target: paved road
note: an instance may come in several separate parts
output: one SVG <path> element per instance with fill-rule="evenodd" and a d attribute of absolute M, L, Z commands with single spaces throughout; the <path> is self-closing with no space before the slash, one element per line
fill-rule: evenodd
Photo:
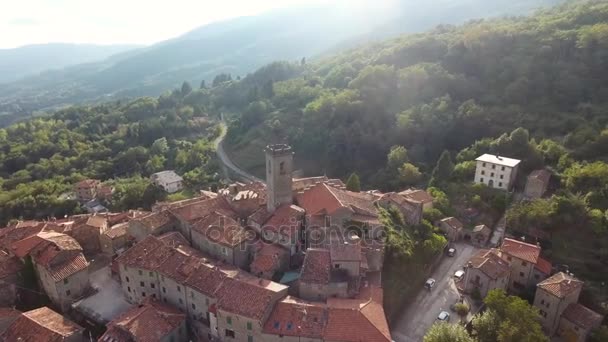
<path fill-rule="evenodd" d="M 240 168 L 230 160 L 229 156 L 228 156 L 223 147 L 223 143 L 227 132 L 227 127 L 222 119 L 221 127 L 222 131 L 220 136 L 216 139 L 214 143 L 216 147 L 216 152 L 223 166 L 225 173 L 224 177 L 230 178 L 228 174 L 227 169 L 231 171 L 235 175 L 239 178 L 238 180 L 249 182 L 264 182 L 263 180 L 258 178 L 244 170 Z"/>
<path fill-rule="evenodd" d="M 458 301 L 459 295 L 452 277 L 455 272 L 463 267 L 470 258 L 478 249 L 468 244 L 460 243 L 456 245 L 457 253 L 455 257 L 445 257 L 432 276 L 437 281 L 431 292 L 422 289 L 414 301 L 405 308 L 401 316 L 392 327 L 392 336 L 395 341 L 400 342 L 418 342 L 423 340 L 423 337 L 428 329 L 435 321 L 439 313 L 443 310 L 450 312 L 451 316 L 451 322 L 457 322 L 459 318 L 456 313 L 450 311 L 450 306 Z"/>

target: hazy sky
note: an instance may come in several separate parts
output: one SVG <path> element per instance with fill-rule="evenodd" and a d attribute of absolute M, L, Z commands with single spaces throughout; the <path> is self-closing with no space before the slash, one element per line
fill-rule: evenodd
<path fill-rule="evenodd" d="M 177 36 L 194 28 L 211 22 L 239 16 L 257 14 L 271 9 L 305 4 L 339 2 L 346 0 L 5 0 L 0 11 L 0 48 L 11 48 L 24 45 L 54 42 L 109 44 L 121 43 L 136 44 L 149 44 Z M 372 0 L 350 0 L 348 3 L 366 1 Z"/>

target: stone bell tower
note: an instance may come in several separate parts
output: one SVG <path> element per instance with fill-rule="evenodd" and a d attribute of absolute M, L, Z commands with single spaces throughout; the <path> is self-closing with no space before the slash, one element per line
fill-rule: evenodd
<path fill-rule="evenodd" d="M 291 146 L 284 144 L 277 144 L 275 145 L 268 145 L 265 150 L 266 160 L 267 206 L 268 212 L 274 212 L 276 208 L 283 204 L 293 204 L 292 183 L 293 159 L 293 152 Z"/>

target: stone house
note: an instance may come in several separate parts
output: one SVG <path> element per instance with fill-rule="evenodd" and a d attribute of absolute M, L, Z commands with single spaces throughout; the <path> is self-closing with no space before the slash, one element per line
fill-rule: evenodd
<path fill-rule="evenodd" d="M 516 178 L 520 162 L 520 160 L 489 154 L 484 154 L 476 159 L 476 171 L 474 181 L 476 183 L 484 184 L 491 188 L 506 190 L 510 190 L 513 186 Z"/>
<path fill-rule="evenodd" d="M 136 241 L 140 241 L 144 239 L 149 235 L 159 235 L 175 230 L 178 226 L 178 221 L 170 212 L 165 210 L 166 211 L 154 212 L 131 220 L 127 230 L 130 236 L 132 236 Z"/>
<path fill-rule="evenodd" d="M 356 235 L 345 241 L 337 241 L 335 240 L 330 243 L 330 256 L 332 269 L 337 270 L 345 270 L 349 277 L 358 279 L 361 275 L 362 261 L 362 256 L 361 241 Z"/>
<path fill-rule="evenodd" d="M 550 263 L 540 257 L 541 249 L 539 246 L 508 238 L 505 238 L 500 248 L 501 257 L 509 263 L 511 270 L 511 274 L 509 278 L 509 291 L 520 293 L 527 288 L 533 287 L 549 275 L 551 268 Z"/>
<path fill-rule="evenodd" d="M 277 303 L 265 323 L 263 330 L 262 340 L 269 342 L 322 342 L 325 329 L 327 322 L 328 310 L 325 303 L 313 302 L 306 301 L 295 297 L 288 296 Z"/>
<path fill-rule="evenodd" d="M 63 310 L 67 309 L 73 302 L 81 297 L 89 287 L 89 277 L 88 268 L 89 264 L 82 253 L 82 249 L 76 240 L 64 234 L 52 232 L 42 232 L 36 235 L 14 243 L 12 247 L 15 255 L 22 259 L 31 258 L 38 281 L 53 303 Z"/>
<path fill-rule="evenodd" d="M 231 340 L 243 342 L 263 341 L 262 332 L 264 324 L 270 315 L 275 304 L 287 295 L 287 286 L 262 279 L 251 277 L 239 277 L 235 278 L 226 278 L 217 292 L 218 303 L 217 304 L 217 311 L 218 331 L 222 340 Z"/>
<path fill-rule="evenodd" d="M 0 251 L 0 306 L 8 307 L 12 307 L 15 303 L 17 296 L 17 288 L 21 283 L 21 275 L 24 265 L 17 257 L 9 255 L 6 251 Z"/>
<path fill-rule="evenodd" d="M 414 200 L 399 193 L 390 192 L 385 194 L 377 194 L 378 198 L 375 202 L 384 208 L 388 208 L 392 206 L 399 210 L 408 224 L 416 225 L 420 223 L 423 216 L 424 202 Z M 431 208 L 432 206 L 432 200 L 431 203 Z"/>
<path fill-rule="evenodd" d="M 593 329 L 599 328 L 604 318 L 603 316 L 580 304 L 576 303 L 577 304 L 570 304 L 562 314 L 558 328 L 557 333 L 565 342 L 586 342 Z"/>
<path fill-rule="evenodd" d="M 183 187 L 183 178 L 176 173 L 177 172 L 170 170 L 159 172 L 151 175 L 150 180 L 156 185 L 161 188 L 168 193 L 174 193 L 180 191 Z"/>
<path fill-rule="evenodd" d="M 490 238 L 492 231 L 489 227 L 484 224 L 482 224 L 474 227 L 474 228 L 470 235 L 471 239 L 471 242 L 479 246 L 485 246 L 487 242 Z"/>
<path fill-rule="evenodd" d="M 285 248 L 290 252 L 290 257 L 302 251 L 302 233 L 305 217 L 305 210 L 295 205 L 289 204 L 282 204 L 274 212 L 269 215 L 268 219 L 261 225 L 257 225 L 254 219 L 248 220 L 252 222 L 254 229 L 262 236 L 264 240 L 282 245 Z M 266 208 L 260 209 L 266 211 Z M 259 213 L 255 212 L 254 215 Z"/>
<path fill-rule="evenodd" d="M 250 265 L 251 273 L 261 278 L 271 280 L 276 273 L 288 270 L 290 258 L 289 251 L 279 245 L 262 242 L 260 242 L 255 251 L 253 261 Z"/>
<path fill-rule="evenodd" d="M 85 342 L 84 332 L 84 328 L 55 312 L 47 307 L 42 307 L 37 309 L 22 313 L 15 319 L 10 324 L 0 335 L 0 341 L 48 341 L 81 342 Z"/>
<path fill-rule="evenodd" d="M 127 247 L 130 241 L 130 237 L 127 230 L 128 230 L 129 222 L 124 222 L 113 226 L 104 233 L 100 235 L 100 239 L 101 251 L 106 255 L 112 257 L 124 251 Z"/>
<path fill-rule="evenodd" d="M 566 273 L 559 272 L 539 283 L 537 287 L 533 305 L 538 308 L 543 329 L 550 337 L 557 331 L 562 315 L 569 305 L 576 304 L 583 286 L 583 282 Z"/>
<path fill-rule="evenodd" d="M 462 223 L 458 219 L 454 217 L 448 217 L 443 219 L 439 222 L 439 226 L 442 231 L 446 234 L 448 241 L 453 242 L 460 240 L 462 236 L 464 227 Z"/>
<path fill-rule="evenodd" d="M 470 293 L 475 289 L 479 290 L 481 297 L 484 298 L 490 290 L 497 289 L 507 289 L 510 272 L 509 264 L 499 256 L 498 251 L 494 250 L 479 250 L 468 262 L 464 279 L 464 286 L 465 292 Z"/>
<path fill-rule="evenodd" d="M 434 198 L 426 191 L 418 189 L 409 189 L 398 193 L 402 196 L 414 202 L 421 203 L 423 207 L 423 210 L 429 210 L 433 208 Z"/>
<path fill-rule="evenodd" d="M 321 301 L 331 297 L 347 298 L 349 294 L 348 290 L 350 278 L 347 269 L 332 268 L 331 252 L 326 249 L 321 249 L 309 248 L 304 259 L 304 263 L 300 272 L 299 287 L 299 297 L 307 300 L 316 301 Z"/>
<path fill-rule="evenodd" d="M 93 200 L 97 197 L 97 191 L 101 184 L 100 180 L 90 179 L 86 179 L 76 183 L 75 188 L 74 188 L 77 199 L 81 202 L 87 202 Z"/>
<path fill-rule="evenodd" d="M 86 254 L 94 254 L 101 251 L 101 245 L 100 241 L 101 235 L 108 230 L 108 223 L 105 216 L 97 215 L 86 217 L 76 220 L 72 225 L 70 234 L 80 245 Z"/>
<path fill-rule="evenodd" d="M 107 326 L 107 330 L 98 340 L 99 342 L 118 341 L 147 341 L 170 342 L 185 342 L 189 340 L 186 322 L 186 315 L 182 313 L 178 310 L 170 306 L 153 299 L 147 299 L 143 304 L 134 307 L 110 322 Z"/>
<path fill-rule="evenodd" d="M 551 173 L 545 169 L 537 170 L 531 172 L 527 179 L 527 180 L 524 192 L 524 197 L 531 199 L 541 198 L 545 193 L 548 187 L 551 176 Z"/>

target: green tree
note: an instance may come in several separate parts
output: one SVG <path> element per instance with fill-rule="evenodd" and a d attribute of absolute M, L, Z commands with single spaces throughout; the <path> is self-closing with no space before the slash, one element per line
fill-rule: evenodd
<path fill-rule="evenodd" d="M 154 142 L 151 147 L 151 152 L 156 155 L 164 155 L 169 151 L 169 147 L 168 142 L 166 137 L 162 137 L 154 141 Z"/>
<path fill-rule="evenodd" d="M 402 183 L 406 185 L 413 185 L 419 182 L 422 178 L 422 174 L 417 167 L 410 163 L 404 163 L 399 169 L 399 178 Z"/>
<path fill-rule="evenodd" d="M 409 159 L 406 147 L 396 145 L 391 147 L 390 151 L 387 157 L 388 160 L 387 165 L 388 169 L 392 171 L 396 171 L 406 163 L 409 163 Z"/>
<path fill-rule="evenodd" d="M 443 323 L 435 323 L 431 327 L 427 332 L 423 339 L 424 342 L 473 342 L 475 341 L 467 332 L 463 326 L 455 324 Z"/>
<path fill-rule="evenodd" d="M 497 334 L 497 342 L 544 342 L 549 340 L 542 331 L 538 316 L 538 310 L 526 301 L 516 296 L 507 296 L 504 290 L 497 289 L 489 291 L 484 301 L 488 309 L 496 313 L 499 325 L 492 327 Z M 486 324 L 485 329 L 489 329 Z"/>
<path fill-rule="evenodd" d="M 192 87 L 189 82 L 185 81 L 184 81 L 181 88 L 181 94 L 183 97 L 191 93 L 192 91 Z"/>
<path fill-rule="evenodd" d="M 454 308 L 455 312 L 460 316 L 462 322 L 464 320 L 468 314 L 470 310 L 470 308 L 467 303 L 462 302 L 464 303 L 457 303 Z"/>
<path fill-rule="evenodd" d="M 497 314 L 492 310 L 487 310 L 482 313 L 475 316 L 472 322 L 474 334 L 477 338 L 479 342 L 498 342 L 498 329 L 501 323 Z"/>
<path fill-rule="evenodd" d="M 441 155 L 433 171 L 431 176 L 431 180 L 429 184 L 434 187 L 439 186 L 443 184 L 448 181 L 452 174 L 454 170 L 454 164 L 452 163 L 450 154 L 448 151 L 444 151 Z"/>
<path fill-rule="evenodd" d="M 346 183 L 346 189 L 350 191 L 356 192 L 360 192 L 361 190 L 360 181 L 359 177 L 356 173 L 352 173 L 349 177 Z"/>

